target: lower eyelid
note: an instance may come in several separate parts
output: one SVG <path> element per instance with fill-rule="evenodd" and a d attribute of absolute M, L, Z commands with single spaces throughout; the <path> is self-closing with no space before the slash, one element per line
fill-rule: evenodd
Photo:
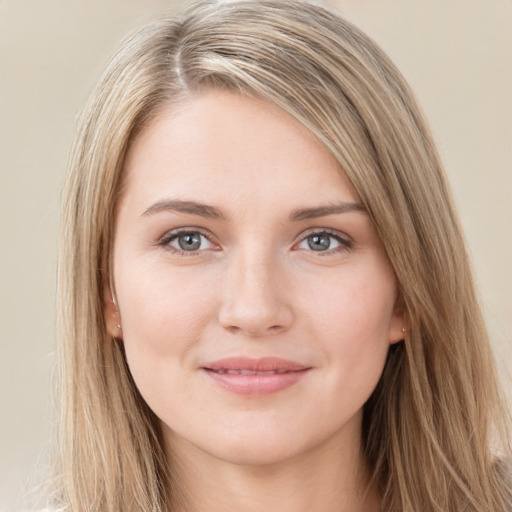
<path fill-rule="evenodd" d="M 186 251 L 181 249 L 177 247 L 173 247 L 171 243 L 181 236 L 188 234 L 197 234 L 206 240 L 207 240 L 210 245 L 214 247 L 218 244 L 212 240 L 212 237 L 198 229 L 191 229 L 185 228 L 183 229 L 175 230 L 168 232 L 161 237 L 157 240 L 156 245 L 160 246 L 177 254 L 188 256 L 196 255 L 199 253 L 209 249 L 201 249 L 193 251 Z"/>
<path fill-rule="evenodd" d="M 196 256 L 203 252 L 220 247 L 218 243 L 214 241 L 210 235 L 205 233 L 198 229 L 189 229 L 185 228 L 172 231 L 165 234 L 157 240 L 156 244 L 172 252 L 181 256 Z M 297 247 L 306 241 L 308 237 L 315 235 L 326 235 L 337 241 L 339 246 L 321 251 L 315 251 L 309 248 L 308 250 L 319 255 L 327 255 L 338 252 L 347 251 L 353 248 L 354 243 L 351 239 L 340 234 L 325 230 L 314 230 L 302 236 L 299 242 L 293 245 Z M 211 247 L 205 249 L 201 249 L 188 251 L 170 245 L 172 241 L 176 240 L 180 236 L 186 234 L 197 234 L 207 240 Z"/>
<path fill-rule="evenodd" d="M 324 251 L 315 251 L 319 254 L 328 254 L 332 251 L 343 250 L 343 249 L 347 250 L 352 248 L 354 244 L 352 240 L 347 237 L 345 237 L 338 233 L 333 232 L 326 230 L 314 230 L 302 236 L 297 246 L 303 243 L 310 237 L 316 235 L 326 235 L 337 241 L 340 245 L 338 247 Z M 312 249 L 308 249 L 314 252 Z"/>

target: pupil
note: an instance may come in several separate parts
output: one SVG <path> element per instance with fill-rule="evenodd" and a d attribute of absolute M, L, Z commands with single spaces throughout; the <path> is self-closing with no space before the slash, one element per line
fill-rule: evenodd
<path fill-rule="evenodd" d="M 316 251 L 320 251 L 329 249 L 330 245 L 330 237 L 327 235 L 312 235 L 308 237 L 308 242 L 309 248 Z"/>
<path fill-rule="evenodd" d="M 198 250 L 201 244 L 201 240 L 200 235 L 196 234 L 187 234 L 181 235 L 178 239 L 178 243 L 181 249 L 188 251 L 194 250 Z"/>

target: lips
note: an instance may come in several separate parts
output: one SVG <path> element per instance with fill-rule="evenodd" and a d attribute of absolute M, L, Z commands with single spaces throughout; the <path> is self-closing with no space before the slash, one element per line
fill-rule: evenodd
<path fill-rule="evenodd" d="M 216 371 L 230 370 L 239 371 L 244 370 L 256 372 L 277 372 L 298 371 L 307 368 L 303 365 L 296 362 L 274 357 L 267 357 L 255 359 L 244 357 L 235 357 L 231 358 L 225 358 L 205 365 L 205 368 Z"/>
<path fill-rule="evenodd" d="M 216 370 L 212 369 L 210 370 L 219 374 L 242 375 L 267 375 L 287 373 L 289 371 L 287 370 L 262 371 L 258 371 L 246 369 L 220 369 Z"/>
<path fill-rule="evenodd" d="M 282 391 L 300 381 L 311 368 L 296 362 L 274 357 L 268 357 L 257 359 L 242 357 L 235 357 L 218 360 L 207 364 L 201 368 L 214 382 L 224 389 L 241 395 L 265 395 Z"/>

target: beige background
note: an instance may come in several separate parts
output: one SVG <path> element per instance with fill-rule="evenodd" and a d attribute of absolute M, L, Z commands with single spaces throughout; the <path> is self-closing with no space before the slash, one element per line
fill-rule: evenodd
<path fill-rule="evenodd" d="M 13 510 L 30 474 L 33 482 L 44 469 L 44 452 L 48 442 L 51 424 L 49 403 L 51 374 L 54 363 L 54 303 L 57 225 L 59 193 L 77 112 L 106 61 L 125 34 L 166 9 L 175 9 L 179 2 L 156 0 L 0 0 L 0 332 L 1 340 L 0 373 L 1 408 L 0 425 L 0 511 Z M 393 58 L 413 86 L 431 122 L 452 183 L 472 255 L 485 313 L 502 368 L 512 367 L 512 105 L 512 0 L 342 0 L 329 2 L 376 39 Z"/>

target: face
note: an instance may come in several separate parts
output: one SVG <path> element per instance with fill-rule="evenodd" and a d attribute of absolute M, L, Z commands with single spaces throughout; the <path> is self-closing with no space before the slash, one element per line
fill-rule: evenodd
<path fill-rule="evenodd" d="M 107 325 L 112 335 L 122 337 L 130 370 L 142 396 L 161 421 L 169 449 L 197 451 L 220 460 L 248 464 L 272 463 L 318 449 L 327 442 L 359 444 L 361 409 L 380 379 L 389 345 L 402 338 L 403 316 L 397 304 L 397 284 L 379 236 L 351 186 L 331 156 L 301 124 L 273 105 L 226 92 L 210 91 L 169 107 L 140 132 L 130 147 L 125 166 L 126 186 L 118 209 L 113 260 L 116 306 L 106 306 Z"/>

